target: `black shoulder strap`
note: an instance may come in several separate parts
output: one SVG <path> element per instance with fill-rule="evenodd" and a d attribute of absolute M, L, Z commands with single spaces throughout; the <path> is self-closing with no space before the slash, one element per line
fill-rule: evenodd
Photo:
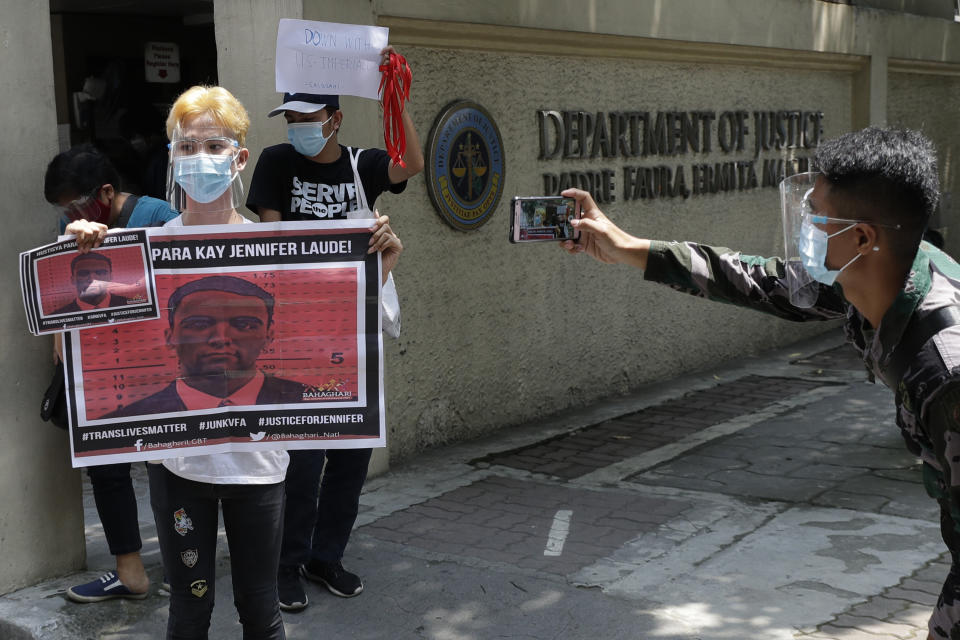
<path fill-rule="evenodd" d="M 917 354 L 927 341 L 942 330 L 952 326 L 960 324 L 960 311 L 954 305 L 936 309 L 921 317 L 915 313 L 908 322 L 900 342 L 895 348 L 888 365 L 881 374 L 888 387 L 897 392 L 901 380 L 907 369 Z"/>
<path fill-rule="evenodd" d="M 121 209 L 119 217 L 116 225 L 117 227 L 126 228 L 131 217 L 134 209 L 139 198 L 139 196 L 132 195 L 128 195 Z"/>

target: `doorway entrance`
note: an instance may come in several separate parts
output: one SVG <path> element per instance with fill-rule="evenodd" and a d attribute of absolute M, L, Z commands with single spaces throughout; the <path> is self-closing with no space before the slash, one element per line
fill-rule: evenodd
<path fill-rule="evenodd" d="M 108 156 L 120 173 L 123 191 L 165 199 L 167 152 L 164 122 L 171 103 L 185 89 L 196 84 L 217 84 L 217 62 L 212 0 L 50 0 L 54 75 L 59 136 L 61 151 L 81 143 L 91 143 Z"/>

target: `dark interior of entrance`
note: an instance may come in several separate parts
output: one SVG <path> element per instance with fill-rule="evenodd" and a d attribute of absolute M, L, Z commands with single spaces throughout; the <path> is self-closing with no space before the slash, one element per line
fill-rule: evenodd
<path fill-rule="evenodd" d="M 171 103 L 185 89 L 196 84 L 217 84 L 217 62 L 212 0 L 50 0 L 58 126 L 61 151 L 81 143 L 91 143 L 109 156 L 120 173 L 123 191 L 165 199 L 167 152 L 164 122 Z"/>

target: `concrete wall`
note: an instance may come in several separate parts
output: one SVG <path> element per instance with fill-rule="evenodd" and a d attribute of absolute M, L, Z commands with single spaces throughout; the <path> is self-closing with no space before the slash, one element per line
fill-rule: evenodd
<path fill-rule="evenodd" d="M 416 123 L 426 139 L 434 115 L 454 97 L 479 101 L 499 124 L 506 151 L 505 196 L 492 220 L 473 233 L 453 231 L 434 212 L 421 179 L 413 182 L 404 195 L 386 200 L 382 206 L 394 216 L 407 250 L 396 271 L 405 313 L 404 335 L 389 362 L 396 375 L 391 393 L 392 454 L 405 455 L 432 444 L 469 437 L 631 389 L 645 382 L 665 378 L 780 345 L 825 327 L 799 327 L 754 313 L 686 296 L 643 282 L 640 271 L 572 258 L 551 245 L 515 246 L 507 243 L 509 196 L 543 193 L 542 173 L 612 168 L 620 186 L 624 165 L 669 166 L 754 159 L 752 153 L 703 153 L 686 156 L 605 160 L 538 160 L 537 109 L 604 111 L 698 109 L 718 111 L 765 108 L 822 109 L 826 114 L 826 136 L 850 129 L 851 74 L 795 70 L 787 77 L 779 70 L 732 65 L 649 63 L 638 60 L 403 46 L 414 72 Z M 771 188 L 660 200 L 624 202 L 620 188 L 604 210 L 615 222 L 640 236 L 668 239 L 693 239 L 763 255 L 782 253 L 778 192 Z"/>
<path fill-rule="evenodd" d="M 897 72 L 890 74 L 888 120 L 891 125 L 912 128 L 922 131 L 937 145 L 942 193 L 940 210 L 931 223 L 932 227 L 940 229 L 946 241 L 945 249 L 953 256 L 960 256 L 960 204 L 957 200 L 960 195 L 960 130 L 956 108 L 930 108 L 939 105 L 960 105 L 960 71 L 950 76 L 945 73 Z"/>
<path fill-rule="evenodd" d="M 4 153 L 0 155 L 0 215 L 11 231 L 2 240 L 7 263 L 0 286 L 5 303 L 0 311 L 0 331 L 4 337 L 0 383 L 0 499 L 0 594 L 48 577 L 82 567 L 85 556 L 79 471 L 70 468 L 67 434 L 39 419 L 39 403 L 52 374 L 50 338 L 31 337 L 27 331 L 15 262 L 21 251 L 52 241 L 55 233 L 54 217 L 43 197 L 43 177 L 46 164 L 58 150 L 53 81 L 49 7 L 45 0 L 26 3 L 6 3 L 0 17 L 0 86 L 17 88 L 7 93 L 0 117 L 0 128 L 5 132 Z"/>
<path fill-rule="evenodd" d="M 931 121 L 938 105 L 949 104 L 949 89 L 918 79 L 902 60 L 952 73 L 960 61 L 960 31 L 952 20 L 808 0 L 739 0 L 729 3 L 694 0 L 494 0 L 484 3 L 461 0 L 246 1 L 216 3 L 221 81 L 260 115 L 274 105 L 273 80 L 275 16 L 389 26 L 391 42 L 410 60 L 414 76 L 412 114 L 424 143 L 441 108 L 458 97 L 478 101 L 499 124 L 506 156 L 505 192 L 495 216 L 481 229 L 467 234 L 448 227 L 432 209 L 422 176 L 412 180 L 404 195 L 383 195 L 377 205 L 393 219 L 407 249 L 396 271 L 404 317 L 404 336 L 386 343 L 389 455 L 394 459 L 440 443 L 476 436 L 667 377 L 780 345 L 828 326 L 798 326 L 681 295 L 643 282 L 639 272 L 571 258 L 551 246 L 514 246 L 506 243 L 509 197 L 542 193 L 542 173 L 611 167 L 619 177 L 625 164 L 676 166 L 753 158 L 751 154 L 700 153 L 682 157 L 538 161 L 538 109 L 605 111 L 816 109 L 825 112 L 824 133 L 829 136 L 872 123 Z M 602 208 L 634 234 L 670 239 L 694 239 L 768 255 L 782 252 L 777 190 L 771 188 L 653 201 L 615 201 Z M 381 121 L 375 103 L 346 98 L 343 140 L 353 144 L 382 146 Z M 283 139 L 283 126 L 255 115 L 252 149 Z M 938 99 L 918 99 L 916 109 L 900 106 L 919 87 Z M 233 62 L 222 54 L 239 38 L 246 45 Z M 791 156 L 793 152 L 764 152 L 759 159 Z"/>
<path fill-rule="evenodd" d="M 863 7 L 869 7 L 888 11 L 903 12 L 952 20 L 955 14 L 956 6 L 955 0 L 838 0 L 845 3 Z"/>
<path fill-rule="evenodd" d="M 250 153 L 250 161 L 243 177 L 245 184 L 249 184 L 255 162 L 263 148 L 286 138 L 284 128 L 275 119 L 267 119 L 265 115 L 282 101 L 274 89 L 274 78 L 277 26 L 280 18 L 302 18 L 302 0 L 214 0 L 214 15 L 217 51 L 219 84 L 234 93 L 247 109 L 251 117 L 252 125 L 246 142 Z"/>

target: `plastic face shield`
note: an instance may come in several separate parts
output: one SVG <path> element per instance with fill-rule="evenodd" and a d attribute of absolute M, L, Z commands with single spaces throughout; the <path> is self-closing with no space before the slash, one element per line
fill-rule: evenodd
<path fill-rule="evenodd" d="M 188 123 L 186 127 L 176 126 L 169 147 L 169 160 L 167 176 L 167 199 L 172 208 L 178 212 L 191 211 L 209 213 L 239 209 L 244 203 L 243 187 L 235 161 L 241 148 L 232 131 L 220 126 L 193 126 Z"/>
<path fill-rule="evenodd" d="M 790 303 L 797 307 L 806 308 L 814 306 L 819 295 L 820 284 L 809 275 L 803 263 L 804 257 L 800 254 L 799 247 L 802 223 L 805 217 L 809 220 L 813 213 L 809 200 L 817 179 L 821 174 L 817 172 L 797 174 L 786 178 L 779 184 L 781 199 L 785 249 L 786 280 L 788 285 Z"/>

